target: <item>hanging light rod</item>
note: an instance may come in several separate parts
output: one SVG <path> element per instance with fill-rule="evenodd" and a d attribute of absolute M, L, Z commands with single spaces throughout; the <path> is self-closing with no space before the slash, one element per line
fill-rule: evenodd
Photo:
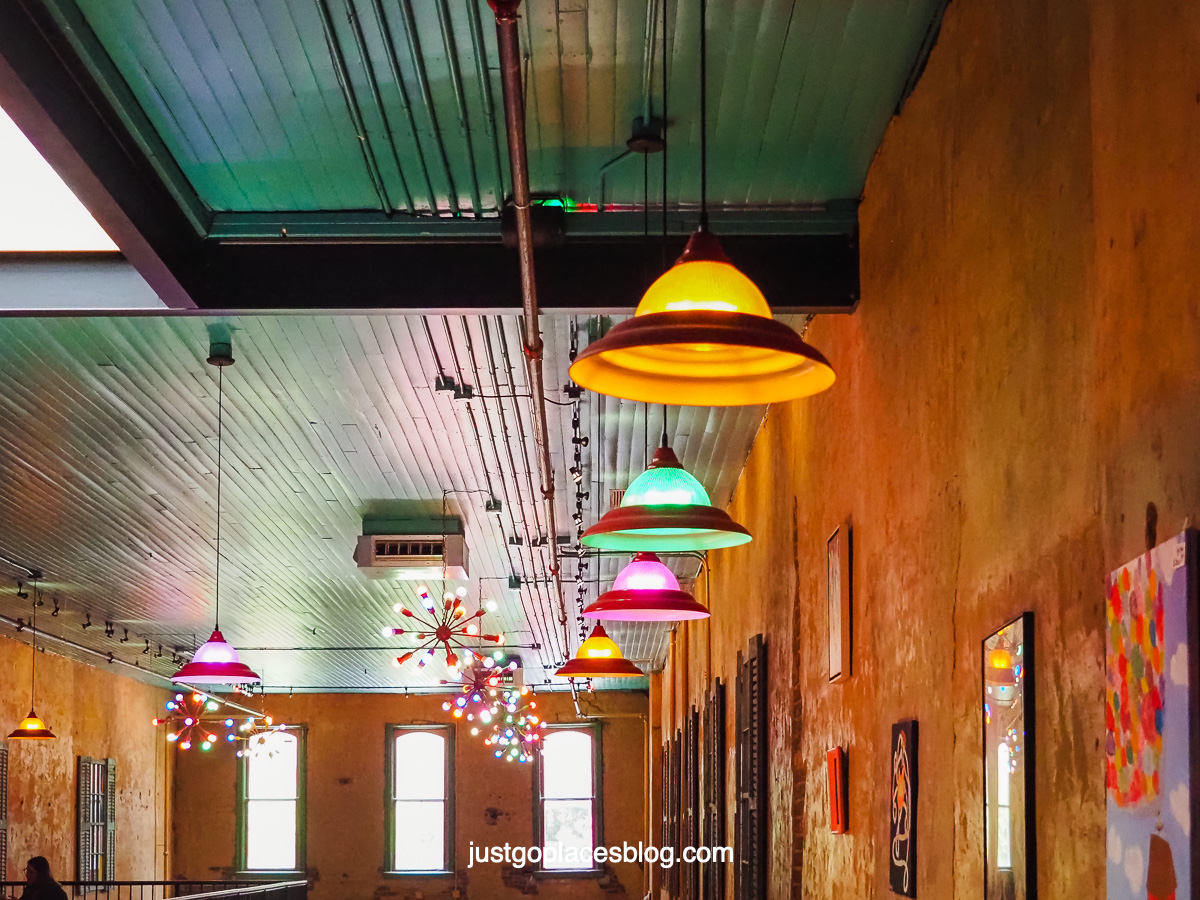
<path fill-rule="evenodd" d="M 170 679 L 176 683 L 221 684 L 245 684 L 261 682 L 260 676 L 239 660 L 236 649 L 223 638 L 219 624 L 220 578 L 221 547 L 220 540 L 223 432 L 223 373 L 225 368 L 234 365 L 231 342 L 214 340 L 210 345 L 210 354 L 206 362 L 218 369 L 217 473 L 214 603 L 214 629 L 209 639 L 194 651 L 192 660 L 179 669 Z"/>
<path fill-rule="evenodd" d="M 767 404 L 812 395 L 830 388 L 836 377 L 827 360 L 787 325 L 775 319 L 758 285 L 733 265 L 709 227 L 707 192 L 707 0 L 700 0 L 700 117 L 701 191 L 699 225 L 675 265 L 657 279 L 644 294 L 633 317 L 614 326 L 607 334 L 584 349 L 569 368 L 571 380 L 589 390 L 631 400 L 675 405 L 736 406 Z"/>

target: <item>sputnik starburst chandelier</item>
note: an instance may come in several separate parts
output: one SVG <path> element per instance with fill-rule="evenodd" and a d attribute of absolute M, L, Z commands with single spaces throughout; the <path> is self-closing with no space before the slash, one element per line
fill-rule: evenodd
<path fill-rule="evenodd" d="M 493 722 L 491 731 L 484 740 L 485 745 L 492 747 L 494 756 L 507 762 L 530 762 L 540 745 L 541 733 L 546 723 L 537 713 L 537 704 L 529 688 L 525 686 L 518 690 L 505 691 L 502 701 L 493 708 Z"/>
<path fill-rule="evenodd" d="M 206 752 L 219 743 L 234 743 L 247 730 L 261 726 L 271 726 L 271 719 L 267 716 L 255 716 L 247 717 L 241 721 L 222 709 L 223 703 L 203 692 L 190 691 L 177 693 L 165 703 L 166 715 L 154 718 L 151 723 L 156 727 L 165 727 L 167 731 L 166 740 L 187 751 L 196 745 Z"/>
<path fill-rule="evenodd" d="M 483 634 L 479 622 L 487 612 L 482 606 L 472 614 L 467 614 L 463 601 L 467 589 L 460 587 L 457 593 L 445 592 L 441 604 L 434 601 L 425 585 L 419 585 L 417 590 L 424 612 L 413 612 L 402 603 L 396 603 L 393 610 L 414 623 L 406 628 L 386 626 L 380 630 L 384 637 L 412 635 L 419 644 L 397 657 L 393 664 L 398 667 L 416 656 L 418 667 L 422 667 L 440 651 L 444 653 L 444 660 L 452 675 L 457 674 L 460 667 L 460 653 L 469 659 L 476 657 L 476 651 L 466 644 L 477 642 L 504 643 L 504 634 Z"/>

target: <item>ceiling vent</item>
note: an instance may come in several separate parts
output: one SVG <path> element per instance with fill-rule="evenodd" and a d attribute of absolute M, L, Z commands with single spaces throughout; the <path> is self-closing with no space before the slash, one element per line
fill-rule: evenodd
<path fill-rule="evenodd" d="M 466 580 L 468 576 L 468 554 L 464 535 L 460 533 L 398 533 L 401 529 L 391 529 L 389 533 L 366 533 L 358 538 L 353 558 L 366 577 L 377 579 L 410 580 Z M 364 520 L 364 532 L 380 531 L 373 522 Z M 462 531 L 459 524 L 453 531 Z"/>
<path fill-rule="evenodd" d="M 625 493 L 625 489 L 609 489 L 609 510 L 619 508 Z"/>

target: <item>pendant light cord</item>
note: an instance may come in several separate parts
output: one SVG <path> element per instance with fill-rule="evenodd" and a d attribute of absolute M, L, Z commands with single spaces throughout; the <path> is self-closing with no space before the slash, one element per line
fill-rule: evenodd
<path fill-rule="evenodd" d="M 667 138 L 668 128 L 667 90 L 668 86 L 668 46 L 667 35 L 668 19 L 667 8 L 668 0 L 662 0 L 662 132 L 663 144 L 662 167 L 662 268 L 664 272 L 668 267 L 668 161 L 669 144 Z"/>
<path fill-rule="evenodd" d="M 701 0 L 700 5 L 700 125 L 701 129 L 700 152 L 701 182 L 701 197 L 700 230 L 708 230 L 707 189 L 707 77 L 706 73 L 707 41 L 707 0 Z"/>
<path fill-rule="evenodd" d="M 221 557 L 220 537 L 221 517 L 222 459 L 223 429 L 223 366 L 218 366 L 218 454 L 216 536 L 215 595 L 214 630 L 219 631 L 219 577 Z"/>
<path fill-rule="evenodd" d="M 31 674 L 31 711 L 34 707 L 34 700 L 36 696 L 36 656 L 37 652 L 36 647 L 36 613 L 39 600 L 38 586 L 36 580 L 33 583 L 33 609 L 31 617 L 31 645 L 32 651 Z"/>

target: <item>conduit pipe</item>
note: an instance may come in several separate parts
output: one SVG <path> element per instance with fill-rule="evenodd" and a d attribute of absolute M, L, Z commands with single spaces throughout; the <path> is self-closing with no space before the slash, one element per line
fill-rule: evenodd
<path fill-rule="evenodd" d="M 495 15 L 515 215 L 523 301 L 523 346 L 534 405 L 535 440 L 538 457 L 541 491 L 546 507 L 548 530 L 547 539 L 551 557 L 550 570 L 556 586 L 564 653 L 569 657 L 571 648 L 567 628 L 567 614 L 561 579 L 561 561 L 557 537 L 554 476 L 548 439 L 547 408 L 543 380 L 543 345 L 539 329 L 539 315 L 533 253 L 533 234 L 525 124 L 524 96 L 522 82 L 517 13 L 521 0 L 488 0 Z"/>
<path fill-rule="evenodd" d="M 8 627 L 17 633 L 28 631 L 31 635 L 35 635 L 41 644 L 54 644 L 91 657 L 106 663 L 135 670 L 143 675 L 159 681 L 168 690 L 184 689 L 199 693 L 211 694 L 211 690 L 192 685 L 172 683 L 168 676 L 161 675 L 137 664 L 115 656 L 112 652 L 99 650 L 59 635 L 34 628 L 29 623 L 4 615 L 0 615 L 0 624 Z M 215 695 L 223 705 L 249 715 L 260 716 L 261 712 L 227 699 L 225 695 Z"/>

